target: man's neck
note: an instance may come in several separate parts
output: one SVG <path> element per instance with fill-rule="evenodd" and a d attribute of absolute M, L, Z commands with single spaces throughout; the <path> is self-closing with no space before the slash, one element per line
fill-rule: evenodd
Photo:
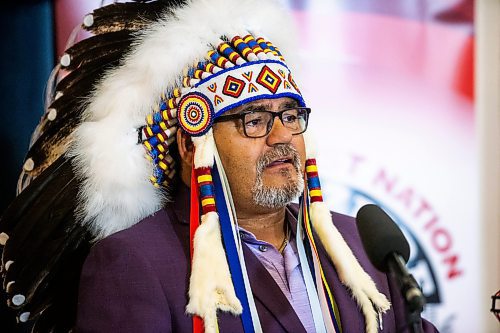
<path fill-rule="evenodd" d="M 248 231 L 254 234 L 257 239 L 264 241 L 273 245 L 278 249 L 283 243 L 285 236 L 285 221 L 286 211 L 284 207 L 277 210 L 259 214 L 245 215 L 238 214 L 238 225 Z"/>

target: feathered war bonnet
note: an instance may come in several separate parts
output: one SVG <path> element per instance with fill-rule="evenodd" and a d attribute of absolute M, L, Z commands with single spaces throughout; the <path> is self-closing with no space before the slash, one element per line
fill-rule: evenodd
<path fill-rule="evenodd" d="M 73 169 L 79 182 L 76 220 L 78 224 L 90 230 L 94 241 L 131 226 L 160 209 L 167 199 L 163 188 L 169 186 L 174 176 L 177 162 L 170 153 L 176 142 L 176 133 L 179 129 L 191 136 L 195 151 L 191 183 L 192 268 L 190 277 L 188 313 L 195 315 L 194 331 L 217 332 L 217 309 L 241 315 L 245 332 L 261 330 L 244 262 L 231 195 L 217 151 L 212 132 L 213 121 L 226 111 L 248 102 L 261 99 L 288 97 L 295 99 L 301 107 L 306 105 L 283 56 L 292 46 L 292 19 L 275 0 L 193 0 L 170 8 L 140 31 L 129 52 L 118 66 L 107 71 L 84 106 L 82 121 L 74 131 L 67 156 L 71 157 Z M 343 284 L 349 288 L 365 316 L 367 333 L 377 332 L 377 314 L 390 308 L 388 301 L 361 267 L 340 234 L 331 222 L 331 215 L 323 202 L 313 146 L 306 137 L 307 158 L 305 175 L 308 186 L 302 198 L 301 220 L 304 226 L 304 237 L 315 248 L 311 225 L 329 255 Z M 318 270 L 316 280 L 323 330 L 338 330 L 338 323 L 326 281 L 322 281 Z"/>

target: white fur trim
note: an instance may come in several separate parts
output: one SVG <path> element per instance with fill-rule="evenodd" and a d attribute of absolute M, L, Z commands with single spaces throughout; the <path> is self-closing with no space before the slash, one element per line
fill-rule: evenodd
<path fill-rule="evenodd" d="M 75 171 L 82 181 L 79 194 L 82 203 L 77 212 L 84 221 L 90 224 L 97 238 L 103 237 L 120 230 L 127 228 L 161 208 L 162 196 L 161 192 L 156 190 L 148 180 L 152 172 L 150 163 L 145 157 L 145 151 L 142 145 L 137 145 L 137 131 L 132 127 L 123 134 L 122 128 L 115 124 L 129 121 L 125 119 L 112 119 L 108 117 L 100 121 L 92 122 L 86 122 L 80 125 L 75 134 L 75 139 L 71 154 L 75 156 L 74 165 Z"/>
<path fill-rule="evenodd" d="M 309 131 L 307 131 L 303 133 L 303 135 L 306 151 L 306 159 L 314 159 L 317 157 L 315 146 L 316 148 L 315 141 L 313 138 L 313 134 Z"/>
<path fill-rule="evenodd" d="M 216 147 L 215 142 L 213 136 L 213 132 L 211 128 L 205 135 L 198 137 L 193 137 L 191 138 L 195 147 L 194 164 L 195 168 L 204 167 L 212 167 L 214 162 L 214 156 Z"/>
<path fill-rule="evenodd" d="M 378 315 L 377 311 L 385 313 L 390 308 L 390 304 L 385 295 L 379 292 L 375 284 L 371 278 L 362 268 L 342 236 L 332 222 L 331 213 L 323 202 L 313 202 L 310 207 L 310 217 L 314 228 L 337 270 L 341 282 L 350 289 L 354 298 L 360 307 L 365 317 L 366 329 L 366 333 L 376 333 L 378 330 Z"/>
<path fill-rule="evenodd" d="M 193 259 L 189 290 L 189 302 L 186 308 L 187 313 L 195 314 L 203 318 L 206 333 L 216 332 L 216 313 L 218 309 L 230 312 L 235 315 L 242 314 L 242 306 L 235 293 L 221 239 L 218 214 L 214 212 L 210 212 L 202 216 L 202 223 L 198 228 L 195 234 L 194 240 Z"/>
<path fill-rule="evenodd" d="M 277 46 L 285 56 L 288 64 L 292 62 L 288 53 L 296 34 L 290 33 L 293 21 L 276 0 L 192 0 L 185 6 L 175 10 L 174 15 L 165 14 L 163 18 L 154 23 L 139 36 L 132 50 L 124 59 L 122 65 L 108 72 L 97 87 L 93 96 L 88 100 L 84 111 L 83 122 L 75 131 L 74 144 L 69 154 L 75 157 L 74 168 L 82 183 L 77 211 L 82 222 L 90 225 L 97 239 L 129 227 L 158 210 L 165 200 L 160 190 L 153 187 L 148 181 L 152 172 L 152 164 L 145 157 L 143 147 L 137 144 L 137 128 L 145 124 L 145 118 L 155 107 L 163 91 L 180 85 L 183 69 L 197 60 L 203 59 L 210 45 L 217 45 L 221 35 L 243 35 L 251 31 L 255 36 L 262 36 Z"/>

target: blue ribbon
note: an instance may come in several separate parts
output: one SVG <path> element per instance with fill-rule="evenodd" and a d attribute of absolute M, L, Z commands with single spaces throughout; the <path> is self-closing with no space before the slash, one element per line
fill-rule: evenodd
<path fill-rule="evenodd" d="M 231 275 L 232 280 L 235 290 L 236 295 L 242 304 L 243 310 L 241 316 L 244 332 L 249 333 L 255 333 L 254 329 L 252 317 L 250 312 L 250 308 L 244 283 L 243 275 L 238 255 L 238 252 L 236 244 L 234 240 L 231 222 L 229 215 L 225 197 L 218 171 L 216 166 L 214 166 L 212 176 L 215 189 L 216 205 L 220 223 L 222 238 Z"/>

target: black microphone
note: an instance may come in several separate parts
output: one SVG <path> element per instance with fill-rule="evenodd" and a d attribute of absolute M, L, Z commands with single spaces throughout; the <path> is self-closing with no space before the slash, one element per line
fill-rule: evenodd
<path fill-rule="evenodd" d="M 396 253 L 400 255 L 406 264 L 410 256 L 410 248 L 408 243 L 402 232 L 394 221 L 379 207 L 373 204 L 369 204 L 362 207 L 358 212 L 356 218 L 357 225 L 361 238 L 364 247 L 372 264 L 381 271 L 385 272 L 389 272 L 388 259 L 391 253 Z"/>
<path fill-rule="evenodd" d="M 402 294 L 406 302 L 410 314 L 418 314 L 419 319 L 425 303 L 425 298 L 415 279 L 408 271 L 405 265 L 410 256 L 410 248 L 408 243 L 402 232 L 394 221 L 379 207 L 373 204 L 369 204 L 362 207 L 358 212 L 356 218 L 357 225 L 363 245 L 368 256 L 373 265 L 381 271 L 390 273 L 396 278 L 401 288 Z M 409 324 L 415 327 L 417 318 L 409 318 L 410 322 Z"/>

